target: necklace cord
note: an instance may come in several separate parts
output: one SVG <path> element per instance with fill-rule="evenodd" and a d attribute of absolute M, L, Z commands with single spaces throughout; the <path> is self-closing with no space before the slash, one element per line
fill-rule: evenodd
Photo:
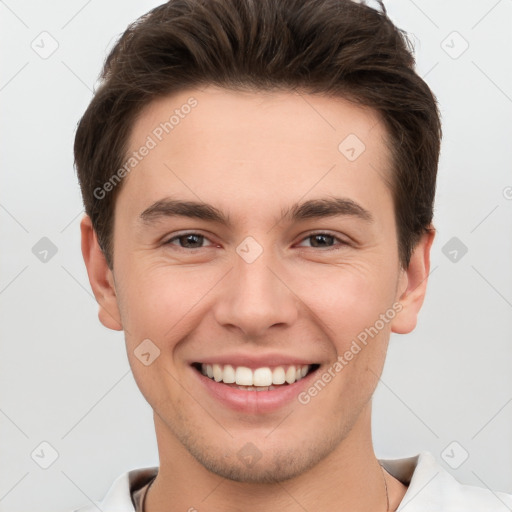
<path fill-rule="evenodd" d="M 389 500 L 389 496 L 387 482 L 385 476 L 384 469 L 381 463 L 379 462 L 381 469 L 384 482 L 386 495 L 386 499 L 387 505 L 386 512 L 389 512 L 389 506 L 390 508 Z"/>

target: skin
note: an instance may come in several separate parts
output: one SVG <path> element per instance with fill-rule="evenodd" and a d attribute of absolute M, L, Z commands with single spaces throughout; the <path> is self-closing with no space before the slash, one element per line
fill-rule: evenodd
<path fill-rule="evenodd" d="M 387 181 L 391 171 L 385 129 L 377 113 L 337 98 L 293 92 L 235 92 L 210 86 L 202 90 L 192 89 L 150 103 L 134 125 L 128 152 L 140 147 L 158 124 L 193 96 L 199 103 L 138 165 L 125 179 L 116 202 L 113 238 L 113 269 L 109 270 L 88 217 L 82 220 L 82 249 L 92 289 L 99 304 L 99 319 L 108 328 L 125 331 L 127 353 L 138 386 L 153 409 L 161 469 L 146 499 L 146 511 L 190 510 L 192 506 L 201 511 L 386 511 L 385 477 L 392 511 L 398 507 L 407 487 L 380 468 L 373 449 L 371 435 L 371 398 L 383 369 L 390 333 L 407 333 L 413 330 L 425 295 L 434 231 L 422 236 L 406 270 L 400 266 L 392 197 Z M 304 405 L 295 400 L 275 412 L 263 414 L 234 412 L 203 391 L 189 362 L 234 352 L 261 354 L 272 352 L 299 356 L 321 365 L 320 375 L 348 350 L 354 338 L 398 302 L 403 308 L 314 399 Z M 350 198 L 372 214 L 372 223 L 351 214 L 289 222 L 281 212 L 297 201 L 334 197 Z M 140 214 L 157 201 L 169 198 L 207 202 L 230 216 L 231 228 L 209 220 L 163 216 L 149 223 L 141 221 Z M 364 142 L 366 149 L 355 161 L 350 161 L 337 149 L 341 141 L 351 132 Z M 149 366 L 140 363 L 133 350 L 148 337 L 160 349 L 160 356 Z M 235 250 L 248 235 L 255 239 L 264 252 L 250 265 Z M 250 467 L 236 454 L 247 442 L 255 446 L 262 457 Z M 174 238 L 186 231 L 206 236 L 192 247 Z M 332 235 L 322 247 L 311 234 L 321 231 Z"/>

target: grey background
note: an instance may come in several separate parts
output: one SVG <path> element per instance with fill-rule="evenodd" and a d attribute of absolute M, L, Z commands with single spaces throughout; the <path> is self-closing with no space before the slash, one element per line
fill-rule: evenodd
<path fill-rule="evenodd" d="M 101 499 L 117 476 L 131 468 L 158 464 L 151 410 L 140 395 L 129 370 L 122 334 L 101 327 L 80 252 L 79 228 L 82 206 L 71 157 L 75 125 L 89 102 L 104 56 L 128 23 L 160 2 L 77 0 L 47 2 L 0 0 L 0 33 L 3 55 L 0 83 L 1 119 L 0 250 L 0 432 L 0 511 L 63 511 Z M 512 155 L 511 151 L 512 89 L 512 0 L 455 1 L 398 0 L 385 2 L 394 21 L 411 35 L 416 48 L 417 68 L 439 98 L 443 118 L 444 138 L 440 166 L 435 218 L 438 234 L 433 247 L 429 289 L 417 329 L 408 336 L 392 336 L 387 364 L 374 398 L 374 441 L 378 457 L 404 457 L 427 449 L 462 482 L 512 493 L 512 309 Z"/>

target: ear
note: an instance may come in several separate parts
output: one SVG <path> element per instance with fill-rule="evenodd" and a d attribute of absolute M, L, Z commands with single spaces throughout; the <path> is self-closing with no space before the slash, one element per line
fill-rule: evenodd
<path fill-rule="evenodd" d="M 100 322 L 106 327 L 115 330 L 123 330 L 115 288 L 113 274 L 99 245 L 98 240 L 89 216 L 85 215 L 80 224 L 81 234 L 81 245 L 82 253 L 87 270 L 89 281 L 95 297 L 99 305 L 99 310 L 98 314 Z"/>
<path fill-rule="evenodd" d="M 391 324 L 391 331 L 400 334 L 405 334 L 411 332 L 416 327 L 418 314 L 422 306 L 425 297 L 430 267 L 430 251 L 435 235 L 435 228 L 431 225 L 428 232 L 423 234 L 413 250 L 408 268 L 402 269 L 397 290 L 397 301 L 401 303 L 402 309 L 395 317 Z"/>

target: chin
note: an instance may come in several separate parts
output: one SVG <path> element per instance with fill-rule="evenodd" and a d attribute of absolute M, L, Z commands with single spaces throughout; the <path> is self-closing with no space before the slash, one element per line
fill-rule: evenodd
<path fill-rule="evenodd" d="M 223 452 L 218 445 L 208 447 L 190 442 L 191 438 L 189 437 L 185 446 L 191 455 L 206 469 L 212 473 L 226 479 L 237 482 L 255 484 L 268 484 L 282 482 L 304 474 L 332 452 L 334 441 L 326 439 L 308 443 L 308 449 L 304 448 L 305 444 L 300 442 L 300 446 L 276 447 L 268 447 L 260 450 L 250 441 L 236 449 L 230 448 Z"/>

